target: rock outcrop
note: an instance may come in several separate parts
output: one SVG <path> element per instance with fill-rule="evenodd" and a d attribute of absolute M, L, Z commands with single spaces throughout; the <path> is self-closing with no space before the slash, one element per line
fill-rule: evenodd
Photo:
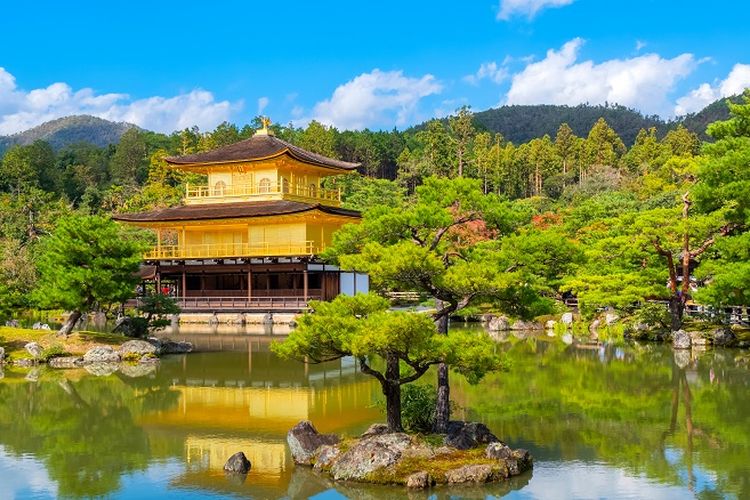
<path fill-rule="evenodd" d="M 160 348 L 150 342 L 142 340 L 128 340 L 120 346 L 119 351 L 120 356 L 124 359 L 134 358 L 139 359 L 145 355 L 156 356 L 160 353 Z"/>
<path fill-rule="evenodd" d="M 444 439 L 445 444 L 452 447 L 463 450 L 479 447 L 487 444 L 501 441 L 483 424 L 478 422 L 451 421 L 448 426 L 446 435 Z"/>
<path fill-rule="evenodd" d="M 563 314 L 562 313 L 561 322 L 564 324 L 568 326 L 572 325 L 574 320 L 574 316 L 572 312 L 567 312 Z"/>
<path fill-rule="evenodd" d="M 531 321 L 526 322 L 528 321 L 516 320 L 510 327 L 511 330 L 518 331 L 523 331 L 542 330 L 543 326 L 539 323 Z"/>
<path fill-rule="evenodd" d="M 425 471 L 419 471 L 407 477 L 406 482 L 406 487 L 412 489 L 425 489 L 431 486 L 431 478 L 429 474 Z"/>
<path fill-rule="evenodd" d="M 360 439 L 357 443 L 340 456 L 331 467 L 330 472 L 334 480 L 347 480 L 362 481 L 370 474 L 379 469 L 393 466 L 411 442 L 411 438 L 405 433 L 391 433 L 378 435 Z"/>
<path fill-rule="evenodd" d="M 418 435 L 411 436 L 401 432 L 389 432 L 384 424 L 375 424 L 359 437 L 339 442 L 337 436 L 322 436 L 309 421 L 302 421 L 289 432 L 288 439 L 296 464 L 313 465 L 313 470 L 335 481 L 346 481 L 385 484 L 399 484 L 411 489 L 424 489 L 436 484 L 457 483 L 473 483 L 478 484 L 505 479 L 522 473 L 532 467 L 532 459 L 528 452 L 522 449 L 514 450 L 503 443 L 482 423 L 451 421 L 445 439 L 446 444 L 439 445 Z"/>
<path fill-rule="evenodd" d="M 161 354 L 184 354 L 189 353 L 193 351 L 193 347 L 192 343 L 184 341 L 178 341 L 164 340 L 161 344 Z"/>
<path fill-rule="evenodd" d="M 109 346 L 97 346 L 90 349 L 84 354 L 83 359 L 84 364 L 119 363 L 121 359 L 120 354 L 111 347 Z"/>
<path fill-rule="evenodd" d="M 229 458 L 225 464 L 223 468 L 225 472 L 236 474 L 247 474 L 251 467 L 251 463 L 242 451 L 236 453 Z"/>
<path fill-rule="evenodd" d="M 287 434 L 287 441 L 291 451 L 292 456 L 296 464 L 302 464 L 309 465 L 311 464 L 317 450 L 324 445 L 333 445 L 339 442 L 338 436 L 320 434 L 309 420 L 303 420 L 293 427 Z"/>

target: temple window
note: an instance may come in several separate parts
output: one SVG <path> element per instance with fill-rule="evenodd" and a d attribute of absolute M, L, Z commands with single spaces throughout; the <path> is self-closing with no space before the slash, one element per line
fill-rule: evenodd
<path fill-rule="evenodd" d="M 258 187 L 259 193 L 269 193 L 271 189 L 271 182 L 269 178 L 263 178 L 258 182 Z"/>

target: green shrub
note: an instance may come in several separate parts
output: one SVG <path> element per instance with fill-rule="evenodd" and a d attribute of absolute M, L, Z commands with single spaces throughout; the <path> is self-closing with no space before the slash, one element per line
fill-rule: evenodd
<path fill-rule="evenodd" d="M 67 356 L 68 354 L 62 346 L 58 344 L 55 344 L 43 350 L 41 358 L 44 362 L 48 362 L 51 358 Z"/>
<path fill-rule="evenodd" d="M 408 384 L 401 387 L 402 423 L 405 430 L 410 432 L 431 433 L 435 420 L 435 409 L 437 401 L 437 394 L 436 390 L 433 386 L 425 385 L 414 385 Z"/>

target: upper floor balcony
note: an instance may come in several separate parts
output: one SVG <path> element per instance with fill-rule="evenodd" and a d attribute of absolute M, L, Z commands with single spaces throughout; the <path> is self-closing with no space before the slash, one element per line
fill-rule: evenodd
<path fill-rule="evenodd" d="M 340 206 L 341 195 L 340 190 L 327 189 L 319 187 L 315 184 L 305 185 L 301 183 L 290 182 L 284 179 L 280 182 L 273 182 L 268 179 L 263 179 L 255 184 L 227 184 L 221 180 L 212 185 L 186 185 L 186 191 L 185 204 L 223 203 L 241 201 L 259 201 L 283 199 L 287 200 L 318 203 L 331 206 Z"/>
<path fill-rule="evenodd" d="M 158 245 L 144 254 L 144 260 L 167 260 L 200 259 L 238 258 L 261 257 L 296 257 L 316 255 L 322 249 L 312 241 L 299 241 L 286 243 L 276 242 L 236 243 L 224 243 L 189 245 Z"/>

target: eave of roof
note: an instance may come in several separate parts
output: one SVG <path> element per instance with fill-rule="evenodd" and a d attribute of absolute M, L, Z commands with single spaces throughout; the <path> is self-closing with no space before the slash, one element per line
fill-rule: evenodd
<path fill-rule="evenodd" d="M 282 200 L 270 201 L 242 202 L 199 205 L 188 205 L 145 212 L 117 214 L 113 216 L 113 220 L 135 223 L 177 222 L 181 221 L 234 219 L 286 215 L 296 214 L 314 210 L 328 214 L 356 218 L 361 218 L 360 212 L 331 206 Z"/>
<path fill-rule="evenodd" d="M 210 151 L 177 157 L 168 157 L 164 159 L 169 164 L 185 167 L 229 163 L 260 161 L 286 154 L 301 162 L 313 165 L 340 170 L 350 171 L 358 168 L 361 164 L 338 160 L 305 150 L 299 147 L 270 135 L 258 135 L 245 140 Z"/>

